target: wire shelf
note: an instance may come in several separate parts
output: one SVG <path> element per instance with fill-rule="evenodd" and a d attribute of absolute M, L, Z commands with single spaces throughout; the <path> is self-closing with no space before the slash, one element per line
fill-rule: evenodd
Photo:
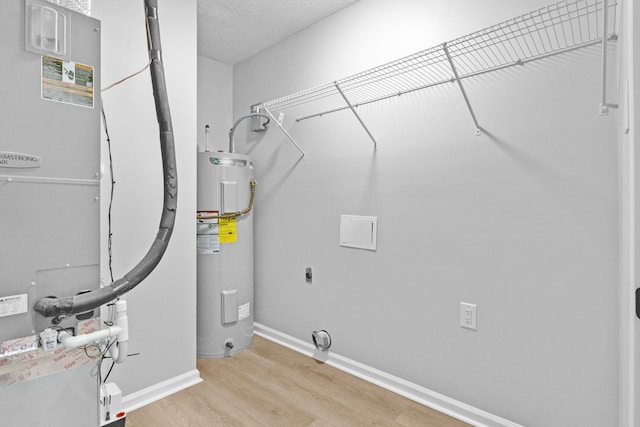
<path fill-rule="evenodd" d="M 442 84 L 542 58 L 601 42 L 606 28 L 615 33 L 616 12 L 617 0 L 564 0 L 442 44 L 348 77 L 313 88 L 259 104 L 258 108 L 264 107 L 273 112 L 303 105 L 314 113 L 296 119 L 299 121 L 375 102 Z"/>

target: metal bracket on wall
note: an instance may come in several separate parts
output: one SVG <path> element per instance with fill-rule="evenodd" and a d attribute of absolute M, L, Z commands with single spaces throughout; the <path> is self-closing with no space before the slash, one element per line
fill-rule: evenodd
<path fill-rule="evenodd" d="M 455 79 L 460 89 L 471 116 L 475 127 L 475 133 L 477 137 L 481 135 L 480 127 L 466 92 L 460 78 L 454 63 L 451 56 L 446 41 L 442 46 L 452 70 Z"/>
<path fill-rule="evenodd" d="M 281 124 L 273 115 L 266 106 L 262 105 L 258 108 L 260 108 L 264 109 L 267 114 L 271 119 L 280 129 L 286 136 L 295 146 L 301 153 L 303 158 L 305 158 L 306 154 L 293 138 Z"/>
<path fill-rule="evenodd" d="M 608 27 L 609 13 L 608 0 L 603 0 L 602 21 L 602 93 L 602 97 L 599 111 L 600 115 L 607 115 L 609 111 L 609 108 L 618 108 L 618 104 L 608 103 L 607 100 L 607 68 L 608 46 L 608 42 L 611 40 L 617 40 L 617 34 L 614 32 L 608 33 Z"/>
<path fill-rule="evenodd" d="M 373 142 L 374 144 L 374 151 L 377 151 L 377 142 L 363 121 L 340 87 L 337 81 L 333 83 L 334 85 L 348 106 L 353 113 L 356 117 Z"/>

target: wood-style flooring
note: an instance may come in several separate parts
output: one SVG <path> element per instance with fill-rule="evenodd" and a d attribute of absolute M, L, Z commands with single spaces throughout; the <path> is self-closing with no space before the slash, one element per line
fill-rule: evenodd
<path fill-rule="evenodd" d="M 256 335 L 251 348 L 230 358 L 216 359 L 199 359 L 197 363 L 203 382 L 127 414 L 126 426 L 133 427 L 275 426 L 279 427 L 378 426 L 462 427 L 469 425 L 327 365 Z"/>

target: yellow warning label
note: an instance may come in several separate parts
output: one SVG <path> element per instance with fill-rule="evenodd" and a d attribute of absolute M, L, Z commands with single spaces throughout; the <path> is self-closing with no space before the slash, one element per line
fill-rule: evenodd
<path fill-rule="evenodd" d="M 226 219 L 222 217 L 219 221 L 219 239 L 220 243 L 229 243 L 237 241 L 237 235 L 236 218 L 230 218 Z"/>

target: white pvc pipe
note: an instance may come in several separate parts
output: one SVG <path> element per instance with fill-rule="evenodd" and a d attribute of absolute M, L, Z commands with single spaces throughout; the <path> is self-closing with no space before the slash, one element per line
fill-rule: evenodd
<path fill-rule="evenodd" d="M 110 346 L 109 353 L 115 363 L 121 363 L 125 361 L 128 351 L 128 317 L 126 313 L 127 307 L 127 303 L 123 300 L 116 301 L 116 311 L 117 315 L 116 320 L 116 325 L 122 329 L 120 333 L 118 334 L 117 345 Z"/>
<path fill-rule="evenodd" d="M 102 329 L 93 333 L 74 336 L 63 330 L 58 333 L 58 341 L 67 349 L 73 349 L 103 340 L 114 336 L 118 336 L 122 331 L 122 328 L 118 326 L 112 326 L 105 329 Z"/>
<path fill-rule="evenodd" d="M 127 306 L 126 301 L 120 300 L 115 303 L 117 315 L 116 320 L 116 325 L 108 327 L 92 333 L 74 336 L 64 330 L 59 332 L 58 337 L 58 341 L 67 349 L 73 349 L 104 340 L 113 337 L 117 337 L 117 345 L 114 344 L 109 347 L 109 353 L 115 363 L 122 363 L 126 359 L 128 350 L 128 317 L 126 313 Z"/>

